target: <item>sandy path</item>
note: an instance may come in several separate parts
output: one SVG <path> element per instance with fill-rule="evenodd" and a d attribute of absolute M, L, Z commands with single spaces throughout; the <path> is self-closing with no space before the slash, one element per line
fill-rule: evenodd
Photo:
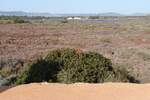
<path fill-rule="evenodd" d="M 150 84 L 145 84 L 140 85 L 134 84 L 126 84 L 114 83 L 96 84 L 74 84 L 70 85 L 58 84 L 50 84 L 42 83 L 38 84 L 34 83 L 35 84 L 22 85 L 8 90 L 0 94 L 0 100 L 150 100 Z"/>

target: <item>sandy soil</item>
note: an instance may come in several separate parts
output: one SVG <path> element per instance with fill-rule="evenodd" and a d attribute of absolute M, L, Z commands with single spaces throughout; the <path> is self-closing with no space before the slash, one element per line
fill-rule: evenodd
<path fill-rule="evenodd" d="M 113 83 L 97 84 L 71 84 L 73 85 L 57 84 L 39 83 L 40 84 L 34 83 L 33 84 L 23 85 L 12 88 L 2 93 L 0 93 L 0 100 L 150 100 L 150 84 L 139 84 L 141 85 L 133 84 Z"/>

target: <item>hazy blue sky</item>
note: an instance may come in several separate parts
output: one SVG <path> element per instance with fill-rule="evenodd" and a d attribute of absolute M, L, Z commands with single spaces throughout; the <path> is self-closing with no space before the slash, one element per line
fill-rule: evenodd
<path fill-rule="evenodd" d="M 140 12 L 138 13 L 150 13 L 150 0 L 0 0 L 0 11 L 18 11 L 35 12 L 41 12 L 58 13 L 95 13 L 112 12 L 124 13 L 127 14 Z"/>

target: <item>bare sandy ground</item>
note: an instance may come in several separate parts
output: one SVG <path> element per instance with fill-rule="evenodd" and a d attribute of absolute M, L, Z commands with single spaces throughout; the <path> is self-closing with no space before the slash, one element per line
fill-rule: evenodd
<path fill-rule="evenodd" d="M 145 84 L 140 85 L 134 84 L 112 83 L 98 84 L 73 84 L 69 85 L 61 84 L 54 84 L 42 83 L 36 84 L 38 83 L 32 83 L 34 84 L 23 85 L 12 88 L 0 94 L 0 100 L 150 100 L 150 84 Z"/>

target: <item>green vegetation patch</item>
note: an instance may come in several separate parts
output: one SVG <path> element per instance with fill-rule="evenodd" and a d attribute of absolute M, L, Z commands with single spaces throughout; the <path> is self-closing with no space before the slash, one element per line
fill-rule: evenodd
<path fill-rule="evenodd" d="M 31 64 L 22 72 L 18 75 L 16 84 L 23 84 L 35 82 L 41 82 L 45 81 L 49 82 L 68 83 L 82 82 L 89 83 L 94 83 L 113 82 L 138 82 L 133 78 L 135 77 L 130 76 L 128 72 L 126 70 L 118 69 L 114 69 L 112 66 L 112 65 L 111 61 L 100 54 L 93 52 L 83 52 L 82 50 L 70 49 L 57 49 L 59 50 L 50 51 L 47 56 L 38 60 Z"/>

